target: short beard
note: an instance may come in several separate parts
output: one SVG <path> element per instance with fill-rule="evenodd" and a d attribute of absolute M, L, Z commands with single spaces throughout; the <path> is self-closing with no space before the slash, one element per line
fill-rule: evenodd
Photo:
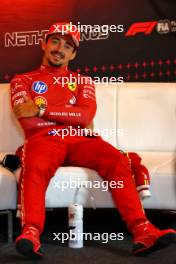
<path fill-rule="evenodd" d="M 63 65 L 61 64 L 55 64 L 49 60 L 48 61 L 49 65 L 53 67 L 57 67 L 55 68 L 60 67 Z"/>

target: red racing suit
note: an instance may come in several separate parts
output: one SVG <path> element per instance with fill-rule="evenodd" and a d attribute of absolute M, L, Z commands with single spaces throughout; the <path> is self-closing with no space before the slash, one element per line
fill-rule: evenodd
<path fill-rule="evenodd" d="M 91 121 L 96 111 L 96 102 L 94 85 L 90 83 L 89 77 L 81 76 L 70 71 L 65 66 L 60 69 L 57 69 L 42 65 L 38 70 L 21 75 L 17 75 L 11 82 L 11 92 L 12 106 L 24 102 L 23 96 L 27 96 L 33 99 L 36 105 L 44 105 L 48 108 L 42 118 L 37 117 L 27 118 L 22 118 L 20 122 L 27 138 L 32 135 L 42 131 L 40 129 L 51 127 L 58 125 L 64 127 L 68 125 L 75 126 L 79 125 L 82 127 L 86 127 Z M 78 84 L 82 81 L 89 84 Z M 77 83 L 74 81 L 77 80 Z"/>
<path fill-rule="evenodd" d="M 76 135 L 72 138 L 70 134 L 63 138 L 58 136 L 53 136 L 50 134 L 51 130 L 56 129 L 62 130 L 71 126 L 84 128 L 92 121 L 96 111 L 96 105 L 95 88 L 93 83 L 86 84 L 86 79 L 79 84 L 79 75 L 68 70 L 67 67 L 56 68 L 42 65 L 39 69 L 32 72 L 21 75 L 17 75 L 11 82 L 11 95 L 12 107 L 16 104 L 24 102 L 23 96 L 26 95 L 31 98 L 38 105 L 44 105 L 47 107 L 44 114 L 41 118 L 37 117 L 23 118 L 19 120 L 25 132 L 26 137 L 26 141 L 23 148 L 21 160 L 22 164 L 22 169 L 19 186 L 19 202 L 21 205 L 21 213 L 22 227 L 27 226 L 35 226 L 42 232 L 45 220 L 45 193 L 50 180 L 58 167 L 64 165 L 85 167 L 96 170 L 103 179 L 109 182 L 114 181 L 123 181 L 123 188 L 110 188 L 113 200 L 128 228 L 132 232 L 133 228 L 138 224 L 146 221 L 146 217 L 137 193 L 130 166 L 128 159 L 125 155 L 98 136 L 89 137 L 82 135 Z M 69 82 L 63 85 L 58 81 L 65 77 L 71 76 L 72 74 L 77 80 Z"/>

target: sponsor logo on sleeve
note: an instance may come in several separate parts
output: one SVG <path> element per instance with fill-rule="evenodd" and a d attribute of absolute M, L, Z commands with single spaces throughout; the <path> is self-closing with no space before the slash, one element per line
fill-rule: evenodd
<path fill-rule="evenodd" d="M 13 101 L 18 97 L 22 97 L 28 94 L 27 93 L 26 91 L 19 91 L 21 92 L 17 92 L 14 96 L 13 94 L 12 101 Z"/>
<path fill-rule="evenodd" d="M 14 83 L 14 80 L 12 83 L 11 94 L 14 94 L 18 89 L 18 88 L 22 87 L 22 84 L 20 84 L 17 82 Z M 16 80 L 16 79 L 15 78 L 15 80 Z"/>
<path fill-rule="evenodd" d="M 24 103 L 24 98 L 20 98 L 14 101 L 14 106 L 20 104 L 20 103 Z"/>

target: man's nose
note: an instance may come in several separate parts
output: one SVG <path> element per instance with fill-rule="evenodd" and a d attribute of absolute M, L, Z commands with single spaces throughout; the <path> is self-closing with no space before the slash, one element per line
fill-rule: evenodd
<path fill-rule="evenodd" d="M 59 42 L 57 48 L 58 51 L 61 52 L 63 51 L 63 48 L 64 46 L 62 42 Z"/>

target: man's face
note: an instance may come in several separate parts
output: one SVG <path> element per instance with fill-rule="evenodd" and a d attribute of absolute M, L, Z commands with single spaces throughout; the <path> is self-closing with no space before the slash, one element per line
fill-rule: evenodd
<path fill-rule="evenodd" d="M 49 35 L 48 41 L 42 43 L 42 48 L 44 52 L 43 63 L 44 65 L 48 65 L 56 67 L 65 66 L 67 66 L 69 62 L 69 61 L 74 59 L 76 54 L 76 51 L 74 51 L 74 44 L 72 39 L 70 35 L 54 34 L 50 36 Z"/>

